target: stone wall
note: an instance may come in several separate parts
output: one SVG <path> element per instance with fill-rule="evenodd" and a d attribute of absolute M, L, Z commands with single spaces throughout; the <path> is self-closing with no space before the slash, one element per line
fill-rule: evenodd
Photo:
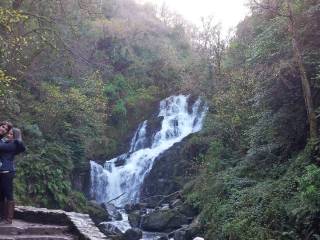
<path fill-rule="evenodd" d="M 70 228 L 75 235 L 78 235 L 80 240 L 108 240 L 108 238 L 96 227 L 91 219 L 88 214 L 85 214 L 73 212 L 66 212 L 62 210 L 52 210 L 44 208 L 38 208 L 27 206 L 16 206 L 15 211 L 15 218 L 30 222 L 46 224 L 66 225 L 70 227 Z"/>

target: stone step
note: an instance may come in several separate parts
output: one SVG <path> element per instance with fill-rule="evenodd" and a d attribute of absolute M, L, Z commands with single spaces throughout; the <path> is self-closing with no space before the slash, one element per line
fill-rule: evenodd
<path fill-rule="evenodd" d="M 81 239 L 94 240 L 112 240 L 106 237 L 96 226 L 88 214 L 79 213 L 73 212 L 68 212 L 60 210 L 56 210 L 43 208 L 39 208 L 28 206 L 15 206 L 15 215 L 16 219 L 23 220 L 26 222 L 31 222 L 52 225 L 50 224 L 66 225 L 71 227 L 72 233 Z"/>
<path fill-rule="evenodd" d="M 70 235 L 71 236 L 65 235 L 15 235 L 17 236 L 9 235 L 0 235 L 0 240 L 73 240 L 78 239 L 74 237 Z"/>
<path fill-rule="evenodd" d="M 5 225 L 0 224 L 0 236 L 3 235 L 53 235 L 57 235 L 67 233 L 69 230 L 69 226 L 49 225 L 31 223 L 23 222 L 25 221 L 14 220 L 12 225 L 5 224 Z"/>
<path fill-rule="evenodd" d="M 5 226 L 0 226 L 0 236 L 3 235 L 22 235 L 22 234 L 26 235 L 30 234 L 28 235 L 50 235 L 63 234 L 68 232 L 69 228 L 66 226 L 39 226 L 25 227 Z"/>

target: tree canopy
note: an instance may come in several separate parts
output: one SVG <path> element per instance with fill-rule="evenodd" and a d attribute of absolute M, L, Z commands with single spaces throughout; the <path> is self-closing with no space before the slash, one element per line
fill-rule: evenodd
<path fill-rule="evenodd" d="M 113 157 L 127 148 L 128 140 L 140 121 L 152 115 L 159 100 L 170 95 L 182 93 L 202 96 L 207 101 L 209 108 L 204 127 L 201 133 L 192 137 L 189 144 L 196 143 L 202 151 L 192 160 L 196 173 L 185 187 L 184 196 L 199 211 L 204 233 L 208 239 L 318 239 L 320 235 L 319 227 L 319 193 L 320 189 L 318 124 L 320 101 L 320 4 L 318 0 L 250 0 L 251 14 L 238 24 L 234 34 L 225 39 L 218 24 L 213 16 L 202 19 L 202 25 L 197 28 L 163 6 L 159 9 L 150 4 L 140 5 L 131 0 L 79 0 L 61 1 L 3 0 L 0 4 L 0 95 L 2 119 L 9 119 L 22 129 L 28 152 L 19 159 L 18 165 L 16 195 L 20 203 L 41 206 L 86 211 L 86 199 L 81 191 L 88 173 L 90 159 L 103 160 Z"/>

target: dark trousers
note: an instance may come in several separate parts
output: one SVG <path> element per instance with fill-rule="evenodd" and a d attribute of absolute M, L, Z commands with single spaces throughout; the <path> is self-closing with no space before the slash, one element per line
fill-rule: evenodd
<path fill-rule="evenodd" d="M 11 172 L 7 173 L 0 173 L 0 201 L 3 202 L 4 200 L 8 201 L 12 201 L 14 200 L 13 193 L 13 181 L 15 174 L 14 172 Z"/>

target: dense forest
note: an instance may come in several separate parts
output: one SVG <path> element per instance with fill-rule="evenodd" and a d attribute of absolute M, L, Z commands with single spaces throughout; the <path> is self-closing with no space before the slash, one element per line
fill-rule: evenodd
<path fill-rule="evenodd" d="M 203 18 L 201 27 L 195 27 L 163 5 L 160 9 L 150 4 L 140 5 L 131 0 L 53 0 L 3 0 L 0 4 L 0 80 L 1 120 L 9 120 L 22 129 L 28 152 L 17 159 L 16 196 L 19 203 L 87 212 L 88 202 L 81 188 L 80 180 L 89 167 L 89 159 L 104 160 L 121 152 L 139 122 L 151 115 L 159 101 L 165 97 L 180 93 L 201 96 L 207 101 L 209 108 L 203 130 L 191 138 L 188 144 L 199 149 L 197 156 L 191 160 L 194 168 L 193 174 L 183 190 L 184 198 L 198 210 L 206 239 L 320 239 L 320 147 L 318 125 L 320 98 L 320 0 L 263 0 L 249 1 L 251 12 L 237 27 L 231 36 L 223 37 L 220 26 L 213 17 Z"/>

